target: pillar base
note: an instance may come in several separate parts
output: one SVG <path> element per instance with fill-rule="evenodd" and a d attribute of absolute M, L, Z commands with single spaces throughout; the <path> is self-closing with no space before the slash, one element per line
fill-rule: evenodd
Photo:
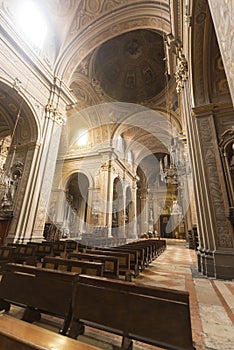
<path fill-rule="evenodd" d="M 215 273 L 215 277 L 221 279 L 226 279 L 231 280 L 229 279 L 234 279 L 234 252 L 232 251 L 222 251 L 216 250 L 214 253 L 214 261 Z"/>
<path fill-rule="evenodd" d="M 209 277 L 215 277 L 214 260 L 213 253 L 209 252 L 207 252 L 205 256 L 206 270 L 206 276 Z"/>
<path fill-rule="evenodd" d="M 202 255 L 200 251 L 198 251 L 197 254 L 197 266 L 198 272 L 202 273 Z"/>
<path fill-rule="evenodd" d="M 219 251 L 217 250 L 212 252 L 210 251 L 198 251 L 197 254 L 197 261 L 198 271 L 204 275 L 208 277 L 213 277 L 219 279 L 225 279 L 229 280 L 234 279 L 234 253 L 233 251 L 227 252 L 229 251 Z"/>

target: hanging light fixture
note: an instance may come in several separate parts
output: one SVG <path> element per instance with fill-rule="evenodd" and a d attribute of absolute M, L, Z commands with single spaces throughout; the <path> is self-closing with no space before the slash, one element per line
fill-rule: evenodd
<path fill-rule="evenodd" d="M 169 116 L 170 132 L 169 134 L 170 138 L 170 142 L 168 146 L 168 150 L 169 154 L 166 154 L 163 159 L 160 160 L 161 164 L 160 165 L 160 173 L 162 181 L 166 182 L 168 184 L 178 185 L 178 175 L 177 168 L 179 157 L 180 159 L 178 152 L 178 137 L 173 135 L 174 134 L 173 129 L 172 122 L 172 118 L 170 105 L 169 90 L 169 84 L 167 70 L 167 65 L 165 65 L 165 71 L 166 93 L 166 107 L 167 115 Z M 165 44 L 165 40 L 164 38 L 164 42 Z"/>

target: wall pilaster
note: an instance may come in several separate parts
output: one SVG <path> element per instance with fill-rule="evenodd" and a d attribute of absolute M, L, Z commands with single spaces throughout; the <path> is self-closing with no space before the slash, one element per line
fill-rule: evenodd
<path fill-rule="evenodd" d="M 43 233 L 46 216 L 48 211 L 48 207 L 53 180 L 56 163 L 57 155 L 59 146 L 60 138 L 62 127 L 65 122 L 65 118 L 60 114 L 58 110 L 49 105 L 50 106 L 46 106 L 45 112 L 44 135 L 43 134 L 44 141 L 42 146 L 41 159 L 39 169 L 37 175 L 37 188 L 36 190 L 40 193 L 36 212 L 33 233 L 31 239 L 36 240 L 43 238 Z"/>

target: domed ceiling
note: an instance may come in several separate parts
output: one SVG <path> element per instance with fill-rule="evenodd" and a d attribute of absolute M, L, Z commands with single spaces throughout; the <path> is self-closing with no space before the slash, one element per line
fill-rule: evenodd
<path fill-rule="evenodd" d="M 163 40 L 162 36 L 157 33 L 147 30 L 136 30 L 117 37 L 105 43 L 98 49 L 94 63 L 94 73 L 95 77 L 99 82 L 105 93 L 114 99 L 123 102 L 139 103 L 151 99 L 161 92 L 165 87 L 165 70 Z"/>

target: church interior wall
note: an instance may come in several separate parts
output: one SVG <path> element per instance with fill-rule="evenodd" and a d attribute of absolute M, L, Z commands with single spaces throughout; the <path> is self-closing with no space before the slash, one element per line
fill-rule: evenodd
<path fill-rule="evenodd" d="M 184 214 L 183 233 L 188 238 L 188 231 L 199 230 L 198 268 L 205 275 L 220 278 L 234 276 L 233 197 L 233 112 L 232 99 L 233 95 L 232 70 L 227 52 L 233 48 L 229 38 L 223 39 L 223 33 L 228 33 L 227 27 L 231 25 L 227 3 L 221 11 L 228 19 L 225 25 L 217 23 L 218 3 L 204 0 L 182 2 L 175 0 L 170 3 L 166 0 L 161 2 L 142 2 L 127 1 L 124 7 L 119 1 L 112 4 L 114 11 L 106 7 L 104 1 L 99 2 L 97 11 L 93 11 L 88 2 L 82 2 L 84 16 L 82 22 L 78 15 L 81 7 L 70 4 L 66 12 L 71 15 L 67 27 L 62 28 L 53 47 L 45 49 L 44 56 L 29 43 L 25 42 L 15 29 L 10 2 L 8 10 L 5 2 L 1 1 L 2 28 L 1 35 L 1 78 L 0 91 L 1 103 L 0 140 L 13 132 L 18 111 L 20 116 L 6 163 L 8 170 L 21 163 L 20 181 L 12 189 L 16 202 L 9 212 L 13 215 L 7 241 L 24 242 L 43 239 L 45 221 L 50 220 L 58 222 L 60 227 L 69 208 L 66 195 L 72 175 L 80 173 L 87 177 L 86 200 L 82 201 L 82 220 L 90 230 L 96 226 L 107 227 L 111 237 L 113 226 L 114 190 L 118 178 L 122 188 L 119 202 L 123 206 L 115 220 L 121 228 L 119 233 L 133 239 L 150 230 L 160 230 L 160 215 L 170 215 L 179 202 L 187 208 Z M 163 87 L 155 96 L 150 95 L 145 99 L 146 93 L 153 93 L 148 85 L 136 94 L 121 94 L 121 90 L 105 89 L 108 83 L 97 79 L 106 75 L 97 68 L 98 59 L 105 53 L 106 43 L 113 47 L 101 69 L 108 67 L 109 61 L 115 62 L 113 55 L 114 50 L 123 41 L 125 64 L 129 58 L 135 70 L 128 68 L 121 86 L 117 80 L 122 75 L 113 69 L 109 71 L 116 79 L 115 86 L 134 89 L 137 84 L 136 62 L 144 64 L 147 51 L 143 41 L 137 41 L 137 35 L 145 40 L 161 40 L 165 48 L 156 58 L 160 61 L 163 57 L 163 63 L 158 69 L 158 75 L 165 69 L 168 75 Z M 160 183 L 170 158 L 175 156 L 171 139 L 174 132 L 178 154 L 188 166 L 183 169 L 188 173 L 188 180 L 181 179 L 180 188 L 168 185 L 166 195 Z M 155 77 L 148 64 L 142 71 L 147 83 L 151 84 Z M 87 130 L 89 140 L 86 144 L 78 145 L 77 139 L 79 131 Z M 86 233 L 85 225 L 80 223 L 79 229 L 75 225 L 71 235 Z M 157 174 L 157 178 L 153 176 L 147 157 L 150 153 L 154 158 L 155 166 L 151 164 Z M 114 96 L 121 96 L 127 100 L 117 101 Z M 143 177 L 139 169 L 145 163 Z M 122 151 L 115 146 L 122 141 Z M 182 187 L 186 195 L 179 197 Z M 177 234 L 181 229 L 173 230 L 173 237 Z M 180 142 L 184 148 L 179 149 Z M 5 205 L 2 196 L 1 203 Z"/>

